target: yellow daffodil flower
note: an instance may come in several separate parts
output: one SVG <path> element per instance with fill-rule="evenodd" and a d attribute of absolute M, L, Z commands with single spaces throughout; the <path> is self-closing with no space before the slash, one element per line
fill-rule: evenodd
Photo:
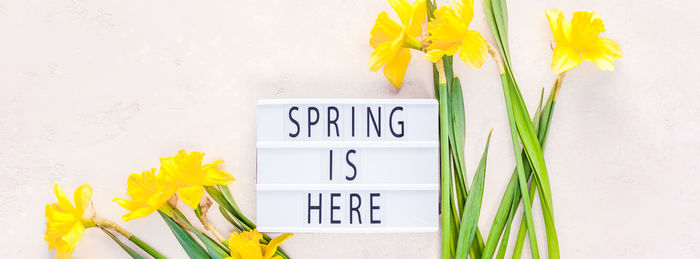
<path fill-rule="evenodd" d="M 235 180 L 230 174 L 216 167 L 224 161 L 218 160 L 210 164 L 202 165 L 202 160 L 204 153 L 193 151 L 188 154 L 185 150 L 180 150 L 176 156 L 165 158 L 161 158 L 161 167 L 160 171 L 166 181 L 174 185 L 179 198 L 185 203 L 194 209 L 197 207 L 205 190 L 203 186 L 214 186 L 218 184 L 227 185 L 231 183 Z"/>
<path fill-rule="evenodd" d="M 170 206 L 165 205 L 175 191 L 174 185 L 166 182 L 162 175 L 156 175 L 156 169 L 152 169 L 139 174 L 131 174 L 128 179 L 127 195 L 133 199 L 129 200 L 118 198 L 112 200 L 124 208 L 130 211 L 122 217 L 122 220 L 127 221 L 147 216 L 159 209 L 169 215 L 172 215 L 172 210 Z"/>
<path fill-rule="evenodd" d="M 279 245 L 293 236 L 293 234 L 287 233 L 281 235 L 273 239 L 266 245 L 259 244 L 263 236 L 255 229 L 250 231 L 246 231 L 236 234 L 232 232 L 229 236 L 229 247 L 231 251 L 231 256 L 226 259 L 281 259 L 282 257 L 278 255 L 273 257 Z"/>
<path fill-rule="evenodd" d="M 487 43 L 483 36 L 477 31 L 469 30 L 468 27 L 473 18 L 473 0 L 453 0 L 451 6 L 444 6 L 435 11 L 435 18 L 429 21 L 427 32 L 431 35 L 427 38 L 431 43 L 427 49 L 427 53 L 425 57 L 432 62 L 436 62 L 445 55 L 452 56 L 460 49 L 459 56 L 471 69 L 478 69 L 484 64 L 488 57 L 488 48 Z"/>
<path fill-rule="evenodd" d="M 601 17 L 595 12 L 586 12 L 584 11 L 574 12 L 570 23 L 565 19 L 561 10 L 549 9 L 546 12 L 555 41 L 557 44 L 554 50 L 551 68 L 556 75 L 571 69 L 579 65 L 583 60 L 594 62 L 598 69 L 603 70 L 614 71 L 614 59 L 622 58 L 620 45 L 613 40 L 599 37 L 599 34 L 605 30 Z"/>
<path fill-rule="evenodd" d="M 418 39 L 421 33 L 422 24 L 425 20 L 426 14 L 426 5 L 425 0 L 418 0 L 411 5 L 405 0 L 388 0 L 389 4 L 396 11 L 401 21 L 400 25 L 389 18 L 387 12 L 380 12 L 371 31 L 370 45 L 375 49 L 370 55 L 369 66 L 370 70 L 375 72 L 384 66 L 384 75 L 395 88 L 400 88 L 406 71 L 407 66 L 411 58 L 409 48 L 421 50 L 421 43 Z"/>
<path fill-rule="evenodd" d="M 76 206 L 73 206 L 64 192 L 58 184 L 54 182 L 53 190 L 59 202 L 46 205 L 45 210 L 45 215 L 47 219 L 46 225 L 45 238 L 49 246 L 49 250 L 56 248 L 55 254 L 55 258 L 70 258 L 70 257 L 82 238 L 86 227 L 96 226 L 92 220 L 83 218 L 83 215 L 89 205 L 92 193 L 92 189 L 90 185 L 86 184 L 81 185 L 75 190 L 73 198 Z"/>

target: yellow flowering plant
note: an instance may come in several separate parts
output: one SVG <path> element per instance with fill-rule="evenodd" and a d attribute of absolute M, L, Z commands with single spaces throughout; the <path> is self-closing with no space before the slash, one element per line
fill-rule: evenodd
<path fill-rule="evenodd" d="M 77 188 L 74 193 L 75 207 L 70 201 L 60 186 L 54 182 L 53 190 L 59 202 L 46 205 L 45 209 L 46 223 L 47 229 L 45 233 L 45 239 L 48 243 L 50 250 L 56 248 L 56 258 L 69 258 L 70 256 L 81 240 L 86 227 L 92 227 L 96 224 L 90 219 L 82 218 L 89 205 L 90 199 L 92 195 L 92 189 L 89 185 L 84 184 Z"/>
<path fill-rule="evenodd" d="M 132 199 L 116 198 L 112 200 L 128 211 L 121 220 L 128 221 L 146 217 L 155 212 L 159 214 L 190 258 L 278 258 L 287 259 L 290 257 L 278 246 L 284 241 L 290 238 L 293 234 L 283 234 L 274 239 L 265 234 L 256 231 L 256 225 L 242 213 L 236 204 L 227 185 L 235 180 L 231 174 L 218 168 L 224 162 L 219 160 L 203 165 L 204 153 L 194 151 L 189 153 L 181 149 L 176 155 L 160 159 L 160 170 L 152 169 L 129 175 L 127 183 L 127 195 Z M 86 228 L 99 227 L 133 258 L 144 258 L 141 254 L 122 242 L 114 233 L 121 235 L 155 258 L 167 258 L 114 222 L 95 216 L 83 217 L 90 203 L 92 188 L 85 184 L 76 189 L 74 196 L 75 205 L 71 204 L 68 198 L 58 184 L 54 184 L 54 190 L 59 202 L 46 205 L 47 228 L 45 238 L 49 245 L 49 249 L 56 249 L 56 258 L 69 258 L 81 239 Z M 220 212 L 240 234 L 232 233 L 229 240 L 222 236 L 207 216 L 208 209 L 213 205 L 212 199 L 218 203 Z M 182 200 L 186 207 L 193 210 L 204 229 L 194 226 L 178 208 L 177 200 Z M 249 253 L 240 249 L 253 244 L 257 250 L 261 257 L 240 257 Z"/>
<path fill-rule="evenodd" d="M 92 187 L 87 184 L 80 185 L 75 191 L 73 197 L 75 205 L 72 204 L 58 183 L 53 183 L 53 190 L 59 202 L 46 205 L 45 209 L 46 223 L 45 239 L 48 243 L 50 250 L 55 248 L 55 258 L 70 258 L 73 252 L 82 239 L 86 228 L 97 227 L 101 229 L 109 236 L 132 257 L 138 256 L 138 254 L 115 237 L 112 231 L 120 234 L 140 247 L 155 258 L 165 258 L 164 256 L 141 240 L 112 221 L 98 217 L 94 214 L 88 218 L 83 217 L 89 207 L 92 194 Z"/>
<path fill-rule="evenodd" d="M 194 151 L 189 153 L 181 149 L 176 155 L 159 159 L 161 163 L 159 174 L 155 175 L 155 169 L 143 173 L 141 178 L 135 176 L 133 183 L 146 183 L 151 190 L 140 192 L 148 197 L 136 198 L 131 195 L 135 202 L 142 200 L 143 216 L 150 212 L 158 211 L 182 246 L 191 258 L 207 257 L 218 258 L 226 258 L 232 253 L 228 247 L 229 243 L 219 232 L 206 215 L 212 203 L 210 199 L 203 194 L 207 192 L 212 199 L 218 203 L 222 214 L 238 232 L 257 228 L 238 208 L 227 186 L 235 180 L 229 173 L 218 168 L 224 161 L 218 160 L 207 164 L 203 164 L 204 153 Z M 205 229 L 201 230 L 192 225 L 175 204 L 178 199 L 183 201 L 189 208 L 193 209 L 197 217 Z M 290 258 L 284 251 L 275 247 L 274 253 L 278 254 L 281 258 Z M 272 240 L 269 236 L 260 234 L 264 237 L 258 241 L 262 244 L 268 244 Z M 115 199 L 120 205 L 125 204 L 123 200 Z M 188 232 L 192 233 L 199 241 L 197 242 Z M 132 190 L 130 184 L 127 194 Z M 150 180 L 138 181 L 146 178 Z M 208 234 L 214 235 L 213 239 Z M 137 212 L 133 209 L 131 213 Z M 200 242 L 205 246 L 200 246 Z"/>
<path fill-rule="evenodd" d="M 379 13 L 370 32 L 369 44 L 373 48 L 368 65 L 371 71 L 383 69 L 384 75 L 393 87 L 400 89 L 411 57 L 411 49 L 423 52 L 425 59 L 433 63 L 435 95 L 439 102 L 441 217 L 442 258 L 505 258 L 512 224 L 522 199 L 523 213 L 513 251 L 513 258 L 521 258 L 526 235 L 534 258 L 540 258 L 532 209 L 536 194 L 540 200 L 547 243 L 547 253 L 550 258 L 560 258 L 549 176 L 543 154 L 555 105 L 565 74 L 585 61 L 593 62 L 599 70 L 615 71 L 615 59 L 621 58 L 621 47 L 615 40 L 599 37 L 605 30 L 600 14 L 584 11 L 574 12 L 570 21 L 565 18 L 563 11 L 555 9 L 545 10 L 554 41 L 551 68 L 556 77 L 546 103 L 542 92 L 539 105 L 531 119 L 514 75 L 510 57 L 507 29 L 507 11 L 505 0 L 483 0 L 483 7 L 495 44 L 495 48 L 477 31 L 470 28 L 474 15 L 473 0 L 454 0 L 447 6 L 438 7 L 434 0 L 417 0 L 411 4 L 405 0 L 387 0 L 398 16 L 399 22 L 392 20 L 386 12 Z M 121 219 L 127 221 L 143 218 L 157 212 L 190 258 L 285 259 L 290 258 L 279 246 L 294 235 L 287 232 L 274 238 L 257 231 L 257 227 L 238 207 L 228 186 L 236 180 L 230 173 L 219 168 L 223 161 L 204 163 L 204 153 L 180 150 L 176 155 L 160 158 L 160 167 L 132 174 L 128 177 L 126 194 L 130 199 L 114 197 L 113 201 L 128 211 Z M 501 200 L 486 240 L 482 236 L 478 223 L 484 191 L 487 156 L 491 135 L 490 131 L 471 184 L 467 180 L 464 154 L 465 128 L 464 100 L 461 81 L 453 73 L 454 54 L 471 69 L 481 69 L 490 55 L 496 63 L 501 81 L 515 159 L 515 168 Z M 88 212 L 91 206 L 92 188 L 86 183 L 75 189 L 72 202 L 56 182 L 52 187 L 58 201 L 45 206 L 46 223 L 45 240 L 57 258 L 69 258 L 82 240 L 86 228 L 99 228 L 133 258 L 143 258 L 142 254 L 123 242 L 115 233 L 128 240 L 154 258 L 166 258 L 162 254 L 117 224 Z M 235 230 L 226 239 L 207 216 L 215 201 L 221 214 Z M 204 229 L 194 225 L 178 207 L 179 199 L 196 215 Z"/>
<path fill-rule="evenodd" d="M 502 57 L 497 57 L 497 61 L 503 64 L 501 75 L 516 159 L 516 167 L 498 208 L 482 256 L 491 259 L 498 245 L 497 258 L 504 258 L 507 246 L 510 228 L 520 201 L 522 198 L 525 211 L 520 227 L 512 258 L 520 258 L 526 233 L 529 239 L 533 258 L 539 258 L 539 254 L 531 215 L 528 211 L 532 205 L 536 192 L 540 199 L 546 233 L 548 254 L 549 258 L 560 258 L 558 239 L 553 217 L 554 217 L 551 192 L 547 171 L 542 154 L 546 144 L 556 100 L 565 72 L 579 65 L 582 60 L 593 61 L 600 70 L 614 70 L 614 60 L 621 57 L 621 48 L 616 42 L 598 36 L 604 29 L 602 20 L 596 12 L 575 12 L 571 22 L 564 19 L 561 11 L 554 9 L 545 10 L 556 44 L 554 48 L 551 67 L 554 73 L 558 74 L 549 96 L 543 107 L 543 94 L 534 116 L 531 120 L 512 71 L 509 59 L 507 28 L 507 8 L 504 0 L 486 0 L 483 5 L 488 21 Z M 526 186 L 529 179 L 532 179 L 530 187 Z"/>
<path fill-rule="evenodd" d="M 452 55 L 459 53 L 459 57 L 471 68 L 478 69 L 485 63 L 488 53 L 486 41 L 480 33 L 468 28 L 473 16 L 473 1 L 454 0 L 450 6 L 438 8 L 433 1 L 417 1 L 411 4 L 404 0 L 388 0 L 389 3 L 399 16 L 401 24 L 392 21 L 384 11 L 379 14 L 371 31 L 370 44 L 374 49 L 370 57 L 369 66 L 371 71 L 378 71 L 383 65 L 386 78 L 395 87 L 400 89 L 410 56 L 409 48 L 425 52 L 425 58 L 433 62 L 435 94 L 439 102 L 441 161 L 441 178 L 442 244 L 443 258 L 448 258 L 454 253 L 478 255 L 483 247 L 483 240 L 477 226 L 478 214 L 482 198 L 488 140 L 472 184 L 472 192 L 465 178 L 464 148 L 465 128 L 464 104 L 460 80 L 453 76 L 452 63 Z M 428 16 L 427 27 L 423 24 Z M 454 164 L 454 173 L 450 164 Z"/>
<path fill-rule="evenodd" d="M 602 19 L 598 13 L 583 11 L 574 12 L 571 21 L 566 20 L 561 10 L 553 9 L 545 10 L 556 45 L 553 51 L 552 64 L 551 68 L 555 74 L 560 74 L 577 66 L 584 60 L 593 62 L 601 70 L 614 71 L 614 60 L 622 57 L 620 45 L 610 39 L 599 37 L 599 34 L 605 30 Z"/>
<path fill-rule="evenodd" d="M 424 23 L 426 15 L 426 6 L 424 0 L 418 0 L 411 5 L 405 0 L 388 0 L 391 6 L 398 15 L 400 19 L 400 24 L 393 21 L 386 12 L 381 12 L 375 20 L 375 24 L 371 30 L 370 44 L 374 50 L 370 55 L 369 66 L 370 70 L 376 72 L 383 67 L 385 76 L 390 83 L 396 88 L 401 88 L 406 69 L 411 58 L 410 49 L 421 51 L 422 48 L 421 41 L 417 38 L 421 36 L 422 24 Z"/>
<path fill-rule="evenodd" d="M 421 44 L 426 59 L 434 63 L 433 68 L 435 95 L 439 102 L 441 178 L 441 204 L 442 258 L 492 258 L 498 249 L 497 258 L 504 258 L 512 222 L 522 198 L 524 210 L 513 257 L 520 258 L 526 234 L 529 240 L 533 259 L 539 257 L 532 213 L 532 203 L 535 194 L 539 194 L 546 232 L 548 254 L 550 258 L 559 258 L 558 238 L 553 218 L 554 212 L 548 173 L 543 154 L 548 134 L 555 102 L 566 71 L 578 66 L 582 61 L 591 61 L 601 70 L 614 71 L 614 60 L 621 57 L 621 47 L 614 40 L 598 37 L 605 29 L 599 15 L 594 12 L 575 12 L 571 21 L 565 19 L 562 11 L 551 9 L 545 11 L 556 43 L 553 49 L 551 68 L 557 77 L 545 105 L 542 98 L 533 118 L 531 119 L 512 71 L 507 31 L 507 8 L 504 0 L 483 0 L 484 12 L 497 47 L 490 45 L 479 32 L 469 28 L 474 15 L 472 0 L 453 0 L 449 6 L 438 7 L 434 0 L 426 0 L 428 21 Z M 457 55 L 471 69 L 480 69 L 490 55 L 496 63 L 501 79 L 516 163 L 516 167 L 504 194 L 485 242 L 477 226 L 483 192 L 483 187 L 488 141 L 471 185 L 465 179 L 464 147 L 465 129 L 464 102 L 459 78 L 454 77 L 452 55 Z M 386 14 L 381 12 L 372 30 L 370 43 L 375 49 L 370 58 L 370 68 L 377 72 L 375 53 L 400 53 L 396 52 L 379 52 L 373 41 L 377 28 L 384 28 Z M 394 32 L 407 28 L 396 25 Z M 404 49 L 417 44 L 403 44 Z M 394 81 L 390 80 L 391 84 L 398 88 Z M 394 1 L 389 2 L 395 8 Z"/>
<path fill-rule="evenodd" d="M 435 94 L 439 102 L 441 161 L 441 181 L 442 243 L 443 258 L 447 258 L 456 253 L 478 255 L 483 247 L 483 240 L 477 226 L 478 214 L 482 198 L 488 140 L 471 187 L 475 187 L 471 192 L 465 177 L 464 149 L 465 127 L 464 105 L 460 80 L 453 76 L 452 63 L 452 55 L 459 53 L 459 57 L 471 68 L 478 69 L 484 64 L 488 55 L 486 41 L 480 33 L 468 28 L 473 16 L 473 1 L 454 0 L 451 6 L 438 8 L 434 2 L 420 0 L 410 4 L 404 0 L 388 0 L 389 3 L 399 16 L 401 24 L 392 21 L 384 11 L 379 14 L 371 31 L 370 44 L 374 49 L 370 57 L 369 66 L 371 71 L 378 71 L 383 65 L 385 76 L 396 89 L 401 87 L 406 68 L 411 57 L 409 49 L 414 49 L 425 53 L 425 58 L 433 62 Z M 454 164 L 454 173 L 449 164 Z M 424 25 L 427 16 L 429 21 Z M 475 194 L 467 196 L 468 192 Z"/>
<path fill-rule="evenodd" d="M 547 9 L 545 13 L 550 23 L 551 30 L 557 45 L 553 48 L 552 70 L 557 76 L 545 105 L 537 108 L 534 120 L 536 121 L 535 126 L 541 146 L 544 150 L 558 94 L 567 71 L 574 68 L 580 64 L 582 60 L 594 62 L 597 68 L 601 70 L 614 71 L 614 60 L 622 57 L 620 45 L 613 40 L 599 37 L 599 34 L 605 30 L 601 16 L 595 12 L 580 11 L 574 12 L 571 22 L 565 19 L 561 10 L 553 9 Z M 520 259 L 527 229 L 525 225 L 521 222 L 514 250 L 513 257 Z M 530 187 L 528 194 L 530 200 L 533 200 L 537 185 Z M 555 257 L 559 257 L 559 250 L 553 252 Z M 557 244 L 552 242 L 553 246 L 558 249 Z M 556 237 L 556 232 L 550 233 Z M 509 218 L 509 223 L 513 220 Z"/>

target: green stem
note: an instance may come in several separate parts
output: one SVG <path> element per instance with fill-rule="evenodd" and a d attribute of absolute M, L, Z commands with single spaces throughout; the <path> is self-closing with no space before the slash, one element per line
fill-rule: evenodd
<path fill-rule="evenodd" d="M 452 188 L 451 183 L 451 174 L 449 158 L 448 132 L 447 91 L 447 85 L 445 81 L 444 74 L 441 74 L 440 83 L 438 88 L 439 92 L 439 116 L 440 138 L 441 193 L 442 231 L 442 259 L 450 259 L 450 254 L 452 241 L 451 234 L 451 225 L 450 221 L 452 220 L 450 198 Z M 438 66 L 442 66 L 441 62 L 436 65 Z M 440 72 L 443 69 L 437 68 Z"/>
<path fill-rule="evenodd" d="M 133 235 L 127 239 L 129 239 L 129 240 L 138 246 L 146 252 L 152 256 L 157 259 L 164 259 L 168 258 L 166 257 L 160 253 L 143 241 L 134 235 Z"/>
<path fill-rule="evenodd" d="M 116 236 L 106 229 L 102 227 L 98 227 L 121 247 L 131 258 L 136 259 L 144 259 L 144 257 L 139 254 L 131 248 L 118 239 Z"/>

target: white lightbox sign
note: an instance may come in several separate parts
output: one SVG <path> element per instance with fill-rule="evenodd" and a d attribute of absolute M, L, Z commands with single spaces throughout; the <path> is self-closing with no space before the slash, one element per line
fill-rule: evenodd
<path fill-rule="evenodd" d="M 363 232 L 438 232 L 439 167 L 438 102 L 431 99 L 290 99 L 286 100 L 262 100 L 258 102 L 257 141 L 257 216 L 258 230 L 266 232 L 327 232 L 340 233 Z"/>

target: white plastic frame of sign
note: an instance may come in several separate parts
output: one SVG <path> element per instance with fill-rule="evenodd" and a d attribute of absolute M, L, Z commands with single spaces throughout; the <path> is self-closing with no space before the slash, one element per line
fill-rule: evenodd
<path fill-rule="evenodd" d="M 367 232 L 438 232 L 439 168 L 438 103 L 430 99 L 289 99 L 285 100 L 259 100 L 258 105 L 257 140 L 257 219 L 258 230 L 268 232 L 329 232 L 338 233 Z"/>

